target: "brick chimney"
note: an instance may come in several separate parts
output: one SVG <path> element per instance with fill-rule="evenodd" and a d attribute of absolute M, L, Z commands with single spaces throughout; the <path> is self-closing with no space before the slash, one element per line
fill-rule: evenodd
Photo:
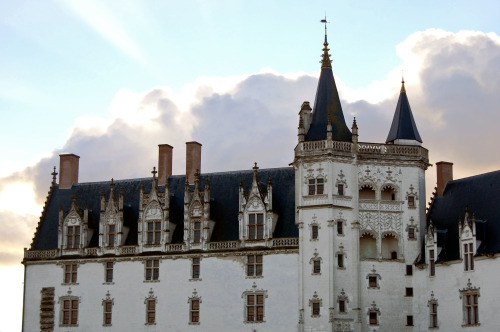
<path fill-rule="evenodd" d="M 158 185 L 164 185 L 168 182 L 168 177 L 172 175 L 172 165 L 173 147 L 167 144 L 159 145 L 158 174 Z"/>
<path fill-rule="evenodd" d="M 59 178 L 59 189 L 70 189 L 73 183 L 78 183 L 79 163 L 79 159 L 80 157 L 74 154 L 60 154 L 60 165 L 59 169 L 60 173 Z"/>
<path fill-rule="evenodd" d="M 194 184 L 195 174 L 197 170 L 201 173 L 201 150 L 202 144 L 197 142 L 193 141 L 191 142 L 186 142 L 186 177 L 188 180 L 189 184 Z"/>
<path fill-rule="evenodd" d="M 442 196 L 445 187 L 447 182 L 453 180 L 453 163 L 442 161 L 436 163 L 437 177 L 437 196 Z"/>

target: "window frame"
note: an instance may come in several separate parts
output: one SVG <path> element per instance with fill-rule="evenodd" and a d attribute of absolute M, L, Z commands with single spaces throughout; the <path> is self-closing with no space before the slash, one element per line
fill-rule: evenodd
<path fill-rule="evenodd" d="M 438 304 L 437 300 L 431 300 L 428 305 L 429 307 L 429 327 L 430 329 L 434 329 L 439 327 L 438 320 Z"/>
<path fill-rule="evenodd" d="M 371 288 L 379 288 L 378 281 L 378 277 L 374 275 L 369 275 L 368 278 L 368 287 Z"/>
<path fill-rule="evenodd" d="M 156 299 L 151 298 L 147 298 L 145 302 L 146 302 L 146 321 L 145 325 L 156 325 Z"/>
<path fill-rule="evenodd" d="M 113 300 L 103 300 L 102 304 L 103 306 L 103 326 L 112 326 L 112 314 Z M 108 307 L 109 304 L 109 309 Z"/>
<path fill-rule="evenodd" d="M 374 311 L 369 311 L 369 325 L 372 326 L 377 326 L 379 325 L 378 320 L 378 312 Z"/>
<path fill-rule="evenodd" d="M 414 292 L 413 291 L 413 287 L 406 287 L 405 290 L 405 297 L 413 297 Z"/>
<path fill-rule="evenodd" d="M 317 178 L 310 178 L 308 181 L 308 196 L 321 195 L 325 194 L 324 193 L 324 186 L 326 181 L 323 177 L 319 177 Z"/>
<path fill-rule="evenodd" d="M 435 256 L 434 249 L 430 249 L 429 252 L 429 276 L 433 277 L 434 275 L 435 277 Z"/>
<path fill-rule="evenodd" d="M 337 187 L 337 195 L 342 196 L 346 195 L 345 194 L 344 188 L 344 184 L 338 184 Z"/>
<path fill-rule="evenodd" d="M 146 221 L 146 244 L 152 246 L 161 244 L 161 224 L 162 224 L 161 220 L 150 220 Z"/>
<path fill-rule="evenodd" d="M 263 240 L 264 238 L 264 213 L 249 213 L 248 216 L 248 240 Z"/>
<path fill-rule="evenodd" d="M 63 284 L 77 284 L 78 270 L 78 263 L 65 263 L 63 266 L 64 275 L 63 280 Z"/>
<path fill-rule="evenodd" d="M 321 259 L 317 258 L 319 259 L 313 259 L 313 270 L 312 274 L 316 275 L 320 275 L 321 273 Z"/>
<path fill-rule="evenodd" d="M 404 275 L 409 276 L 413 276 L 413 265 L 406 265 L 406 274 Z"/>
<path fill-rule="evenodd" d="M 80 301 L 78 297 L 72 296 L 64 296 L 59 299 L 60 307 L 60 322 L 59 326 L 64 327 L 74 327 L 78 326 L 79 312 L 79 303 Z M 68 307 L 65 305 L 68 304 Z"/>
<path fill-rule="evenodd" d="M 109 247 L 113 247 L 115 246 L 116 238 L 116 225 L 114 224 L 108 224 L 107 226 L 108 230 L 107 235 L 107 246 Z"/>
<path fill-rule="evenodd" d="M 114 262 L 105 262 L 104 265 L 104 273 L 105 283 L 113 283 L 114 273 Z"/>
<path fill-rule="evenodd" d="M 192 270 L 191 279 L 200 279 L 201 267 L 201 258 L 199 257 L 193 257 L 191 261 L 192 265 Z"/>
<path fill-rule="evenodd" d="M 193 243 L 195 244 L 199 244 L 202 242 L 201 239 L 202 222 L 198 219 L 193 221 Z"/>
<path fill-rule="evenodd" d="M 414 326 L 414 324 L 413 315 L 407 315 L 406 318 L 407 316 L 407 321 L 406 326 Z"/>
<path fill-rule="evenodd" d="M 199 324 L 200 322 L 200 303 L 201 303 L 200 299 L 196 298 L 194 298 L 190 300 L 189 308 L 190 306 L 190 312 L 189 316 L 190 318 L 189 323 L 192 324 Z M 196 303 L 196 307 L 195 305 Z"/>
<path fill-rule="evenodd" d="M 265 322 L 265 300 L 266 294 L 263 292 L 247 292 L 245 295 L 245 323 L 261 323 Z"/>
<path fill-rule="evenodd" d="M 80 247 L 81 235 L 81 226 L 79 225 L 76 225 L 72 226 L 66 226 L 66 249 L 79 249 Z"/>
<path fill-rule="evenodd" d="M 246 256 L 246 277 L 255 278 L 259 278 L 263 277 L 263 255 L 261 254 L 251 254 Z"/>
<path fill-rule="evenodd" d="M 311 225 L 311 240 L 318 240 L 319 236 L 319 226 L 315 224 L 313 225 Z"/>
<path fill-rule="evenodd" d="M 345 269 L 344 255 L 343 253 L 339 253 L 337 256 L 337 268 L 341 269 Z"/>
<path fill-rule="evenodd" d="M 338 235 L 344 235 L 344 227 L 343 223 L 345 223 L 341 220 L 339 220 L 336 222 L 337 234 Z"/>
<path fill-rule="evenodd" d="M 464 250 L 463 255 L 464 267 L 464 271 L 474 271 L 474 255 L 473 242 L 465 242 L 467 243 L 463 243 L 463 248 Z"/>
<path fill-rule="evenodd" d="M 154 282 L 159 281 L 159 266 L 160 260 L 158 259 L 147 259 L 149 260 L 145 260 L 145 270 L 144 281 L 149 282 Z"/>

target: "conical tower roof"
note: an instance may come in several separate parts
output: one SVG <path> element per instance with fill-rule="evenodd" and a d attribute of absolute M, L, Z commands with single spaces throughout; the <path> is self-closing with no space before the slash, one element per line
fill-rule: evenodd
<path fill-rule="evenodd" d="M 387 138 L 386 143 L 390 143 L 397 139 L 414 140 L 422 143 L 422 140 L 420 136 L 415 122 L 412 113 L 411 109 L 406 92 L 403 79 L 399 98 L 390 130 Z"/>
<path fill-rule="evenodd" d="M 306 141 L 315 140 L 323 140 L 327 139 L 327 126 L 329 122 L 332 127 L 332 139 L 339 141 L 352 141 L 352 135 L 346 124 L 343 113 L 338 92 L 333 75 L 330 58 L 326 33 L 323 51 L 321 72 L 318 84 L 313 111 L 313 117 L 311 125 L 305 138 Z"/>

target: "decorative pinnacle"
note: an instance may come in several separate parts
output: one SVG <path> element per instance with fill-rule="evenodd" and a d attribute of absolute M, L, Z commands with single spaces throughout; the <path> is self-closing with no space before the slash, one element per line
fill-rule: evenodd
<path fill-rule="evenodd" d="M 257 166 L 257 162 L 255 162 L 254 165 L 253 170 L 256 171 L 260 168 Z"/>
<path fill-rule="evenodd" d="M 329 23 L 326 18 L 326 14 L 324 20 L 323 18 L 320 22 L 325 24 L 325 37 L 322 59 L 321 64 L 322 62 L 322 68 L 331 68 L 331 63 L 330 56 L 328 52 L 329 51 L 327 39 L 327 26 L 326 24 Z"/>
<path fill-rule="evenodd" d="M 153 175 L 153 179 L 157 178 L 156 177 L 156 174 L 159 172 L 156 171 L 156 167 L 153 167 L 153 171 L 151 172 Z"/>
<path fill-rule="evenodd" d="M 401 88 L 400 93 L 406 93 L 405 87 L 404 84 L 405 83 L 403 73 L 402 76 L 402 82 L 401 80 L 402 85 Z"/>
<path fill-rule="evenodd" d="M 56 177 L 58 174 L 56 171 L 56 166 L 53 167 L 53 172 L 51 173 L 52 177 L 52 185 L 55 185 L 56 183 Z"/>

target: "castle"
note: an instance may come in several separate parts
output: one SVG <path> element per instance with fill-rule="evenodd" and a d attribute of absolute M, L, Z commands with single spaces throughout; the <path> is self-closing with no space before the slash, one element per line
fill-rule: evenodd
<path fill-rule="evenodd" d="M 385 143 L 359 143 L 356 119 L 350 129 L 346 124 L 334 78 L 325 34 L 321 71 L 313 109 L 307 101 L 300 107 L 297 143 L 293 162 L 288 167 L 260 170 L 256 163 L 251 170 L 201 174 L 201 143 L 186 142 L 186 175 L 172 175 L 172 145 L 160 144 L 158 165 L 147 178 L 86 183 L 78 183 L 79 156 L 72 154 L 60 154 L 59 183 L 54 169 L 52 185 L 30 248 L 24 251 L 25 283 L 23 318 L 23 331 L 417 331 L 429 330 L 454 331 L 466 328 L 481 331 L 499 330 L 495 315 L 499 309 L 495 276 L 499 274 L 500 228 L 494 198 L 500 197 L 500 171 L 453 181 L 451 163 L 437 162 L 438 187 L 426 213 L 425 172 L 429 166 L 428 150 L 423 147 L 403 82 L 392 123 Z"/>

